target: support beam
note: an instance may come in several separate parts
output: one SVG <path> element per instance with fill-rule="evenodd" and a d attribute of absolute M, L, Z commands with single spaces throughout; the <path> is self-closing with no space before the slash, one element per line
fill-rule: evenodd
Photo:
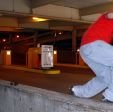
<path fill-rule="evenodd" d="M 38 36 L 38 32 L 35 32 L 33 39 L 34 47 L 37 47 L 37 42 Z"/>
<path fill-rule="evenodd" d="M 0 26 L 3 27 L 18 27 L 18 22 L 16 18 L 12 17 L 2 17 L 1 15 L 0 20 Z"/>
<path fill-rule="evenodd" d="M 59 0 L 32 0 L 32 8 L 41 7 L 39 6 L 50 4 L 57 1 L 61 1 Z"/>
<path fill-rule="evenodd" d="M 76 56 L 77 44 L 77 31 L 75 26 L 73 26 L 72 37 L 72 50 L 74 58 L 74 63 L 77 63 Z"/>
<path fill-rule="evenodd" d="M 7 32 L 7 31 L 11 32 L 15 32 L 15 28 L 17 27 L 10 27 L 4 26 L 0 26 L 0 31 L 2 31 Z"/>
<path fill-rule="evenodd" d="M 73 27 L 71 26 L 50 26 L 49 30 L 50 28 L 50 30 L 54 30 L 67 31 L 72 31 L 73 29 Z"/>
<path fill-rule="evenodd" d="M 77 27 L 73 26 L 72 39 L 72 50 L 75 52 L 77 48 L 77 40 L 76 35 L 77 33 L 76 28 Z"/>
<path fill-rule="evenodd" d="M 83 8 L 79 10 L 80 14 L 80 16 L 90 15 L 91 14 L 100 13 L 108 11 L 113 10 L 113 2 L 108 2 L 110 3 L 106 3 L 101 5 L 92 6 L 92 7 Z"/>

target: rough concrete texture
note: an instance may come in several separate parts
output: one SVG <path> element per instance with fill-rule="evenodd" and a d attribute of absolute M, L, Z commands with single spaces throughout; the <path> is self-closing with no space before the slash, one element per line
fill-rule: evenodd
<path fill-rule="evenodd" d="M 10 87 L 9 82 L 4 81 L 0 81 L 0 112 L 113 112 L 113 104 L 109 104 L 100 102 L 98 101 L 94 101 L 90 99 L 83 99 L 77 98 L 73 96 L 59 93 L 46 90 L 38 88 L 36 88 L 28 86 L 21 85 L 15 86 L 11 86 Z"/>

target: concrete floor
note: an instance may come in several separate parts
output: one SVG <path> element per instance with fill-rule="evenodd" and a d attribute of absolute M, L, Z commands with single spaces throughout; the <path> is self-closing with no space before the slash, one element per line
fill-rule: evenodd
<path fill-rule="evenodd" d="M 88 68 L 74 67 L 68 67 L 60 66 L 56 66 L 56 68 L 61 69 L 61 74 L 54 75 L 44 74 L 30 72 L 22 70 L 11 69 L 2 67 L 1 65 L 0 67 L 0 79 L 5 80 L 16 82 L 18 83 L 32 86 L 45 89 L 59 92 L 67 94 L 69 94 L 69 92 L 68 88 L 73 85 L 83 84 L 89 80 L 93 77 L 94 77 L 94 75 L 92 71 Z M 98 99 L 98 96 L 95 98 Z"/>

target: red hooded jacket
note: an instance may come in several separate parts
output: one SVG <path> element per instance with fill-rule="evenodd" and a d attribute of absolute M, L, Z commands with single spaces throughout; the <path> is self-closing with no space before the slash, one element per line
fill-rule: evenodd
<path fill-rule="evenodd" d="M 87 31 L 85 33 L 83 37 L 81 42 L 81 46 L 87 44 L 91 42 L 93 42 L 97 40 L 102 40 L 108 43 L 111 43 L 113 38 L 113 19 L 108 19 L 106 14 L 105 14 L 101 16 L 95 23 L 91 25 Z"/>

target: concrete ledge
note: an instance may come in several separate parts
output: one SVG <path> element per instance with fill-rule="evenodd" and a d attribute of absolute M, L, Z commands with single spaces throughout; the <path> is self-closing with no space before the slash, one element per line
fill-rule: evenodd
<path fill-rule="evenodd" d="M 83 99 L 77 98 L 73 96 L 60 93 L 46 90 L 38 88 L 22 85 L 15 86 L 11 86 L 9 81 L 0 81 L 0 112 L 113 112 L 113 104 L 102 103 L 102 102 L 92 100 L 88 99 Z"/>

